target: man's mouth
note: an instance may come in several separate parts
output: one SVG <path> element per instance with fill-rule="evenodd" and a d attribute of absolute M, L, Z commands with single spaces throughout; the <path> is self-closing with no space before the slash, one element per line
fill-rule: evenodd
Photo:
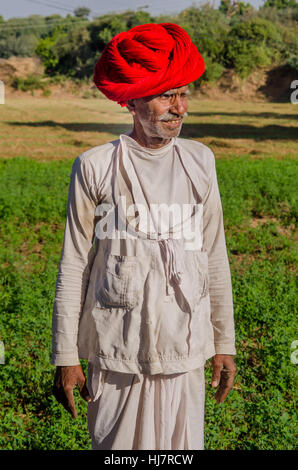
<path fill-rule="evenodd" d="M 182 118 L 178 118 L 180 119 L 166 120 L 161 121 L 164 123 L 169 127 L 175 128 L 180 126 L 182 121 Z"/>

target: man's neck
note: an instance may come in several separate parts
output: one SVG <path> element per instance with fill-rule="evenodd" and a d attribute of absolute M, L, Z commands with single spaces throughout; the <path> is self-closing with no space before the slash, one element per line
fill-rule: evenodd
<path fill-rule="evenodd" d="M 161 137 L 150 137 L 146 136 L 146 134 L 142 132 L 137 132 L 135 128 L 134 128 L 132 132 L 128 136 L 132 138 L 140 145 L 147 148 L 156 149 L 160 148 L 168 144 L 171 140 L 170 138 L 164 139 Z"/>

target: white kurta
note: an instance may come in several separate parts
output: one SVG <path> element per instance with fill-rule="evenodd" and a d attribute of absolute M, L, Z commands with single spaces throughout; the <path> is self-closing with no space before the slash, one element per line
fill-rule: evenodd
<path fill-rule="evenodd" d="M 231 279 L 224 232 L 223 214 L 217 181 L 214 155 L 210 149 L 199 142 L 176 138 L 162 149 L 145 150 L 127 136 L 121 135 L 119 140 L 85 151 L 74 162 L 70 179 L 66 224 L 53 308 L 52 364 L 56 366 L 77 365 L 81 359 L 98 360 L 102 369 L 131 374 L 168 374 L 181 373 L 201 367 L 214 354 L 236 354 Z M 134 238 L 121 236 L 126 229 L 119 201 L 127 193 L 132 192 L 131 202 L 142 204 L 140 210 L 151 201 L 172 201 L 178 205 L 191 202 L 190 198 L 194 196 L 196 214 L 191 217 L 195 222 L 191 239 L 177 238 L 173 235 L 157 240 L 155 231 L 149 238 Z M 104 231 L 113 228 L 111 237 Z M 106 215 L 102 215 L 102 208 L 106 208 Z M 130 206 L 129 193 L 126 200 Z"/>
<path fill-rule="evenodd" d="M 80 364 L 80 357 L 89 361 L 88 388 L 94 400 L 88 406 L 88 423 L 94 449 L 131 449 L 194 450 L 203 448 L 204 412 L 204 366 L 206 360 L 216 354 L 235 354 L 235 342 L 231 278 L 224 235 L 223 216 L 217 180 L 214 155 L 210 149 L 198 142 L 175 138 L 166 146 L 160 149 L 149 149 L 141 147 L 130 137 L 122 135 L 117 141 L 94 148 L 78 157 L 73 166 L 69 191 L 66 225 L 53 309 L 53 340 L 52 365 L 64 366 Z M 125 194 L 130 207 L 131 201 L 149 209 L 152 203 L 196 206 L 195 214 L 190 217 L 200 222 L 191 241 L 173 237 L 159 238 L 168 227 L 159 228 L 153 215 L 153 234 L 148 238 L 101 237 L 102 230 L 96 231 L 101 221 L 97 221 L 103 204 L 108 205 L 108 215 L 120 214 L 119 220 L 123 222 L 121 203 L 118 207 L 118 196 Z M 123 224 L 118 223 L 114 226 L 116 235 L 122 230 Z M 141 223 L 140 233 L 146 231 Z"/>
<path fill-rule="evenodd" d="M 94 400 L 88 407 L 88 423 L 93 449 L 114 450 L 140 449 L 181 450 L 187 449 L 198 450 L 204 448 L 204 405 L 205 395 L 204 366 L 187 372 L 166 375 L 130 374 L 112 371 L 100 370 L 99 364 L 89 362 L 88 387 Z M 132 163 L 137 177 L 138 194 L 143 199 L 136 201 L 148 204 L 157 203 L 174 204 L 194 204 L 196 200 L 193 194 L 192 184 L 184 170 L 179 159 L 175 157 L 173 142 L 160 149 L 149 149 L 140 147 L 132 138 L 126 138 L 127 155 Z M 161 228 L 153 217 L 154 226 L 156 230 Z M 136 185 L 132 186 L 132 192 L 136 191 Z"/>

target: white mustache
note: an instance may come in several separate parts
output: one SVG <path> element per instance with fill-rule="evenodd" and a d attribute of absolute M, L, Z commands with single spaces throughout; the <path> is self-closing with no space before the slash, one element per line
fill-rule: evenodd
<path fill-rule="evenodd" d="M 186 112 L 182 115 L 178 115 L 170 113 L 166 112 L 168 113 L 165 113 L 158 118 L 159 121 L 171 121 L 179 119 L 183 119 L 183 118 L 188 116 L 188 113 Z"/>

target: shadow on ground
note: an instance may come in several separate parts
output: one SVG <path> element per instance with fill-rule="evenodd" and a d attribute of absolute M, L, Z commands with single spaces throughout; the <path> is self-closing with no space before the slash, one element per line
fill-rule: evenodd
<path fill-rule="evenodd" d="M 241 117 L 264 118 L 279 119 L 283 119 L 294 120 L 298 119 L 298 113 L 294 114 L 283 114 L 271 112 L 256 113 L 243 112 L 239 113 L 219 112 L 188 112 L 188 115 L 191 116 L 203 117 L 206 116 L 218 116 Z"/>
<path fill-rule="evenodd" d="M 274 102 L 286 102 L 290 103 L 290 99 L 293 89 L 291 89 L 291 84 L 293 80 L 297 79 L 297 71 L 285 64 L 277 66 L 269 70 L 266 74 L 266 81 L 263 86 L 259 87 L 258 91 L 262 93 L 269 101 Z"/>
<path fill-rule="evenodd" d="M 239 139 L 251 139 L 256 141 L 271 140 L 295 140 L 298 136 L 298 129 L 294 126 L 268 125 L 258 127 L 251 125 L 244 124 L 210 123 L 199 123 L 193 124 L 185 123 L 183 126 L 181 136 L 189 138 L 212 137 Z M 73 132 L 95 132 L 108 133 L 118 137 L 121 133 L 125 133 L 131 130 L 132 126 L 128 124 L 110 124 L 98 122 L 99 123 L 61 123 L 53 121 L 40 121 L 38 122 L 9 122 L 8 124 L 14 126 L 20 126 L 37 128 L 40 127 L 54 127 L 66 129 Z"/>

